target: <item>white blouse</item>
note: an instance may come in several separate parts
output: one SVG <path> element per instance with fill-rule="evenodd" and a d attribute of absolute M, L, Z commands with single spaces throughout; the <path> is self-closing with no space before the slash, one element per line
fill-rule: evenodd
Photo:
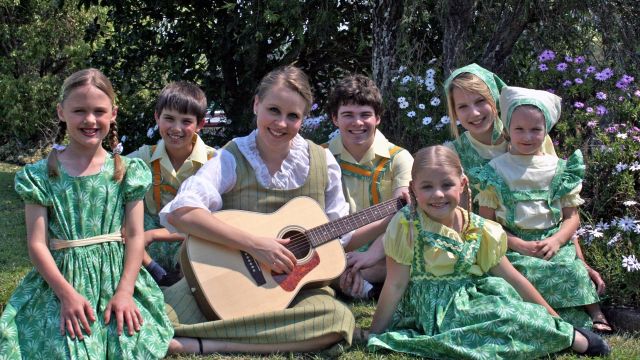
<path fill-rule="evenodd" d="M 182 183 L 175 198 L 163 208 L 159 214 L 160 223 L 170 231 L 178 232 L 166 219 L 170 212 L 182 207 L 189 207 L 200 208 L 213 212 L 220 210 L 223 206 L 221 195 L 232 190 L 236 183 L 236 161 L 233 155 L 227 150 L 221 149 L 216 151 L 215 155 L 195 174 Z M 256 175 L 258 182 L 264 187 L 270 189 L 290 190 L 301 187 L 305 182 L 309 174 L 310 161 L 309 146 L 308 142 L 298 134 L 292 139 L 290 151 L 279 169 L 274 175 L 270 174 L 266 165 L 260 156 L 256 143 L 257 129 L 247 136 L 233 139 L 236 143 L 240 151 L 250 164 Z M 349 206 L 344 197 L 341 182 L 341 171 L 337 162 L 329 150 L 325 148 L 328 177 L 328 181 L 325 193 L 325 212 L 330 221 L 348 215 L 349 211 Z M 342 237 L 341 241 L 345 246 L 351 238 L 351 233 Z"/>

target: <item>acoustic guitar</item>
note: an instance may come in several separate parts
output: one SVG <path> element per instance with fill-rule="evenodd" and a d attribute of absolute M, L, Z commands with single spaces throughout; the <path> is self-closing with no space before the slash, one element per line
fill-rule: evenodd
<path fill-rule="evenodd" d="M 290 274 L 276 274 L 266 269 L 248 253 L 190 235 L 186 238 L 181 254 L 182 269 L 191 290 L 203 314 L 210 320 L 227 319 L 285 309 L 302 287 L 324 286 L 341 274 L 346 266 L 345 254 L 338 237 L 360 227 L 393 214 L 405 204 L 403 199 L 393 199 L 330 222 L 319 204 L 312 198 L 298 196 L 273 213 L 259 213 L 237 210 L 225 210 L 212 214 L 220 220 L 253 234 L 278 238 L 287 238 L 291 240 L 286 246 L 298 260 Z"/>

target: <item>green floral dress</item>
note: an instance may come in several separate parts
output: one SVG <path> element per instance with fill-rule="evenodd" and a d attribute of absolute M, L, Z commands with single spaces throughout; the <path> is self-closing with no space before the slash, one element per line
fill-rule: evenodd
<path fill-rule="evenodd" d="M 370 336 L 368 346 L 370 350 L 386 349 L 436 359 L 531 359 L 559 351 L 571 346 L 574 331 L 571 325 L 549 314 L 544 307 L 524 301 L 510 284 L 500 277 L 487 276 L 486 272 L 501 260 L 506 248 L 506 236 L 497 224 L 471 213 L 471 227 L 465 239 L 461 239 L 458 233 L 422 215 L 414 226 L 415 238 L 411 263 L 410 281 L 394 315 L 388 332 Z M 408 211 L 406 207 L 392 221 L 389 228 L 401 230 L 385 236 L 396 236 L 391 242 L 407 245 Z M 447 257 L 451 263 L 448 271 L 443 271 L 441 259 Z M 385 250 L 390 257 L 391 248 L 399 246 L 385 244 Z M 441 255 L 434 256 L 433 250 L 439 251 Z M 393 259 L 404 264 L 404 259 Z M 499 234 L 495 239 L 492 234 Z"/>
<path fill-rule="evenodd" d="M 475 172 L 482 190 L 494 193 L 500 203 L 506 210 L 506 218 L 497 217 L 507 231 L 526 241 L 544 240 L 558 231 L 562 222 L 562 211 L 560 199 L 570 193 L 581 184 L 584 176 L 584 165 L 581 152 L 578 150 L 566 160 L 557 159 L 556 170 L 548 189 L 512 190 L 492 166 L 487 166 Z M 514 251 L 508 251 L 507 256 L 514 266 L 518 270 L 532 283 L 550 305 L 567 321 L 576 326 L 591 328 L 592 322 L 582 306 L 599 302 L 597 292 L 582 261 L 577 257 L 575 245 L 570 239 L 551 259 L 547 260 L 536 257 L 524 255 Z M 555 226 L 545 229 L 528 229 L 519 227 L 516 223 L 516 205 L 524 201 L 541 201 L 546 203 Z"/>
<path fill-rule="evenodd" d="M 154 279 L 142 268 L 135 284 L 134 301 L 144 319 L 140 331 L 129 337 L 126 327 L 122 335 L 117 336 L 114 316 L 108 325 L 104 323 L 104 311 L 119 282 L 124 263 L 124 245 L 120 242 L 103 242 L 103 243 L 51 251 L 54 261 L 67 281 L 84 297 L 91 303 L 96 319 L 91 326 L 92 334 L 79 341 L 60 333 L 60 300 L 35 268 L 27 274 L 10 298 L 0 320 L 0 359 L 151 359 L 165 356 L 173 331 L 164 308 L 163 296 Z M 79 177 L 71 177 L 59 166 L 59 178 L 49 178 L 46 160 L 27 166 L 15 176 L 15 189 L 27 204 L 37 204 L 47 208 L 49 238 L 76 240 L 101 235 L 120 232 L 123 223 L 125 203 L 142 199 L 150 183 L 150 172 L 142 160 L 123 158 L 126 169 L 125 177 L 120 184 L 112 180 L 114 165 L 113 159 L 108 157 L 102 170 L 97 174 Z"/>

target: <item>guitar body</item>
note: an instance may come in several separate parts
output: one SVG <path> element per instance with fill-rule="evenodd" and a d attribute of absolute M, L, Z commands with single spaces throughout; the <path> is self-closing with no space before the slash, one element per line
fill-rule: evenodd
<path fill-rule="evenodd" d="M 286 246 L 292 251 L 298 260 L 294 270 L 291 274 L 273 274 L 268 270 L 263 269 L 251 256 L 248 262 L 246 253 L 190 235 L 186 238 L 181 255 L 181 263 L 184 274 L 203 314 L 210 320 L 227 319 L 285 309 L 303 286 L 324 286 L 342 273 L 346 266 L 345 255 L 340 241 L 332 240 L 313 247 L 302 233 L 306 230 L 325 224 L 328 220 L 323 210 L 315 200 L 307 197 L 299 197 L 290 201 L 274 213 L 265 214 L 238 210 L 226 210 L 217 212 L 212 215 L 230 225 L 256 235 L 278 238 L 292 238 L 296 239 Z"/>

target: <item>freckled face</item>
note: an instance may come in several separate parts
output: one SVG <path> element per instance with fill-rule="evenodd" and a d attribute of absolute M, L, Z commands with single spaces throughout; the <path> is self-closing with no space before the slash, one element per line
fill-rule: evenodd
<path fill-rule="evenodd" d="M 545 121 L 544 116 L 541 111 L 528 107 L 518 107 L 513 111 L 509 128 L 510 142 L 510 152 L 515 155 L 538 155 L 542 154 L 541 148 L 546 135 L 545 128 Z"/>
<path fill-rule="evenodd" d="M 464 176 L 460 177 L 454 169 L 443 166 L 428 166 L 419 170 L 410 185 L 416 197 L 417 204 L 430 218 L 447 226 L 452 226 L 456 208 L 460 202 L 460 198 L 468 179 Z"/>
<path fill-rule="evenodd" d="M 298 93 L 282 85 L 276 85 L 267 91 L 262 100 L 256 96 L 254 100 L 254 110 L 256 117 L 258 132 L 259 142 L 267 146 L 275 149 L 285 146 L 289 146 L 291 141 L 298 133 L 301 126 L 305 110 L 307 104 L 305 99 Z"/>
<path fill-rule="evenodd" d="M 454 86 L 452 91 L 452 95 L 455 113 L 462 126 L 476 138 L 480 138 L 489 134 L 493 131 L 493 122 L 496 115 L 493 110 L 488 100 L 478 93 L 471 92 Z"/>

